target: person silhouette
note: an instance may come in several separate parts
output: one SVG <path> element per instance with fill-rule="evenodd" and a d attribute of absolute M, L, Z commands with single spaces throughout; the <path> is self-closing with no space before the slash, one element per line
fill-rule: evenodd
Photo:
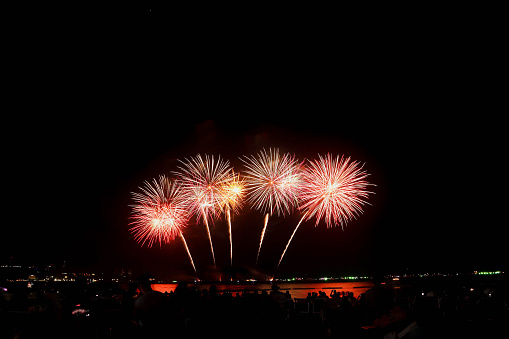
<path fill-rule="evenodd" d="M 149 274 L 144 274 L 138 278 L 138 288 L 141 294 L 137 299 L 134 305 L 134 314 L 145 336 L 154 338 L 163 335 L 162 330 L 165 325 L 164 321 L 168 312 L 168 300 L 164 294 L 152 289 L 152 285 L 153 277 Z"/>
<path fill-rule="evenodd" d="M 383 282 L 383 276 L 375 275 L 373 282 L 374 286 L 365 292 L 365 303 L 369 311 L 376 319 L 384 314 L 388 314 L 393 305 L 394 297 L 392 291 L 384 287 Z"/>

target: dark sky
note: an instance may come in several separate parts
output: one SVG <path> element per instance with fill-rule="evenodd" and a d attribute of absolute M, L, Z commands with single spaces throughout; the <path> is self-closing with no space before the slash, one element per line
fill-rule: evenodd
<path fill-rule="evenodd" d="M 502 258 L 502 215 L 505 146 L 500 79 L 500 58 L 495 38 L 471 23 L 460 23 L 441 16 L 432 22 L 414 13 L 407 16 L 367 18 L 355 11 L 355 19 L 340 11 L 345 20 L 333 19 L 319 11 L 293 18 L 288 15 L 274 15 L 261 22 L 258 17 L 210 18 L 201 12 L 196 16 L 175 10 L 141 7 L 117 10 L 63 10 L 26 25 L 19 21 L 12 29 L 7 96 L 12 103 L 3 118 L 4 207 L 0 259 L 39 264 L 67 262 L 79 267 L 124 268 L 182 277 L 194 275 L 180 239 L 162 247 L 139 248 L 128 231 L 130 194 L 145 181 L 176 169 L 177 160 L 200 153 L 219 154 L 241 171 L 239 156 L 256 153 L 262 148 L 274 147 L 310 160 L 323 153 L 344 154 L 364 163 L 375 187 L 363 214 L 343 230 L 308 221 L 300 227 L 278 271 L 278 275 L 327 275 L 384 270 L 443 270 L 498 269 L 505 264 Z M 258 267 L 254 263 L 264 215 L 246 207 L 233 221 L 235 271 L 272 273 L 300 215 L 270 219 Z M 212 262 L 204 226 L 191 223 L 185 234 L 199 274 L 207 276 Z M 219 269 L 227 273 L 229 264 L 226 222 L 219 219 L 212 231 Z"/>

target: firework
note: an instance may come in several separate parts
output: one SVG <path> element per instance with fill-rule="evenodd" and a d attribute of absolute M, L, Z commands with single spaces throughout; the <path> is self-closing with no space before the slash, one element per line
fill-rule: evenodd
<path fill-rule="evenodd" d="M 232 265 L 232 241 L 231 218 L 231 212 L 238 213 L 242 206 L 243 200 L 245 193 L 245 183 L 244 179 L 241 179 L 239 174 L 235 174 L 232 169 L 227 181 L 224 184 L 222 188 L 223 193 L 222 208 L 225 212 L 227 219 L 229 233 L 230 243 L 230 260 Z"/>
<path fill-rule="evenodd" d="M 158 180 L 154 179 L 152 184 L 146 181 L 144 182 L 145 186 L 141 188 L 142 193 L 132 193 L 132 197 L 136 204 L 131 205 L 133 215 L 129 218 L 133 219 L 130 230 L 134 235 L 135 240 L 143 246 L 147 243 L 147 247 L 152 247 L 154 242 L 159 242 L 160 246 L 164 243 L 169 243 L 179 235 L 182 239 L 194 270 L 196 271 L 192 257 L 182 232 L 188 221 L 189 216 L 186 207 L 186 198 L 181 189 L 180 185 L 174 181 L 171 181 L 164 176 L 160 176 Z"/>
<path fill-rule="evenodd" d="M 130 229 L 138 243 L 141 243 L 142 247 L 147 241 L 148 248 L 152 246 L 154 242 L 159 242 L 160 246 L 164 243 L 168 243 L 176 237 L 188 221 L 188 214 L 185 208 L 185 199 L 181 193 L 179 185 L 177 183 L 169 181 L 166 177 L 160 175 L 159 180 L 154 179 L 152 184 L 146 181 L 144 183 L 146 187 L 140 188 L 143 193 L 132 193 L 132 198 L 137 204 L 130 206 L 134 209 L 131 218 L 135 220 L 129 224 L 135 225 Z"/>
<path fill-rule="evenodd" d="M 203 158 L 199 153 L 197 156 L 180 162 L 184 165 L 178 168 L 182 171 L 174 173 L 179 177 L 183 189 L 186 193 L 188 206 L 192 215 L 196 215 L 198 220 L 203 219 L 209 239 L 214 265 L 216 264 L 213 245 L 208 221 L 219 215 L 223 201 L 223 186 L 228 182 L 228 174 L 230 170 L 229 162 L 222 160 L 220 156 L 215 161 L 214 156 L 205 155 Z"/>
<path fill-rule="evenodd" d="M 350 157 L 346 158 L 337 156 L 335 159 L 329 154 L 325 157 L 319 156 L 319 160 L 311 161 L 303 172 L 300 194 L 301 204 L 298 209 L 305 212 L 295 229 L 279 261 L 279 265 L 296 231 L 304 219 L 308 220 L 316 215 L 315 227 L 323 217 L 327 227 L 340 224 L 342 228 L 351 220 L 363 212 L 362 207 L 365 204 L 370 204 L 365 200 L 371 192 L 366 190 L 367 186 L 372 184 L 368 183 L 365 179 L 368 175 L 356 161 L 350 161 Z"/>
<path fill-rule="evenodd" d="M 222 209 L 229 209 L 235 213 L 239 212 L 243 205 L 243 201 L 245 194 L 245 180 L 232 170 L 229 174 L 222 187 L 222 198 L 221 203 Z"/>
<path fill-rule="evenodd" d="M 360 163 L 355 161 L 350 162 L 350 157 L 346 158 L 337 156 L 335 159 L 329 153 L 324 159 L 320 155 L 318 160 L 313 161 L 304 173 L 301 195 L 302 202 L 299 210 L 307 211 L 307 220 L 316 215 L 315 227 L 323 217 L 328 228 L 339 224 L 343 227 L 352 219 L 363 212 L 362 206 L 369 203 L 363 199 L 368 199 L 368 194 L 373 193 L 366 190 L 367 186 L 371 184 L 364 180 L 369 175 L 363 169 L 363 165 L 359 166 Z"/>
<path fill-rule="evenodd" d="M 300 165 L 295 157 L 288 153 L 280 155 L 278 149 L 269 149 L 269 154 L 264 149 L 255 156 L 240 158 L 245 164 L 246 169 L 245 173 L 249 195 L 248 199 L 252 206 L 266 214 L 264 225 L 262 232 L 256 261 L 258 261 L 259 254 L 264 237 L 269 215 L 272 215 L 275 211 L 279 215 L 284 215 L 291 212 L 298 201 L 298 191 L 300 180 Z"/>

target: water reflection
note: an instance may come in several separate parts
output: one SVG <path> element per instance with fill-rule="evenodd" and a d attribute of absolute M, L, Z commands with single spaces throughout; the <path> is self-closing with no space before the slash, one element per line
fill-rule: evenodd
<path fill-rule="evenodd" d="M 329 295 L 332 290 L 336 290 L 339 292 L 353 292 L 355 297 L 356 297 L 374 285 L 370 281 L 344 282 L 339 281 L 337 282 L 275 282 L 280 288 L 280 292 L 285 292 L 288 290 L 292 297 L 293 298 L 306 298 L 307 294 L 309 293 L 322 291 Z M 231 284 L 220 283 L 216 284 L 202 284 L 188 285 L 196 287 L 199 291 L 205 289 L 209 290 L 212 285 L 216 286 L 219 293 L 226 291 L 234 293 L 240 293 L 245 290 L 251 291 L 255 290 L 262 291 L 264 290 L 268 292 L 271 290 L 272 284 L 270 283 L 245 283 Z M 174 291 L 177 285 L 176 283 L 172 284 L 153 284 L 152 288 L 157 291 L 164 292 L 169 292 Z"/>

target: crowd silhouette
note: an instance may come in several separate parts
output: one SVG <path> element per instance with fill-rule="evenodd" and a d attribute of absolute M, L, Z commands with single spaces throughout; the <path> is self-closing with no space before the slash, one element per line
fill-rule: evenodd
<path fill-rule="evenodd" d="M 509 318 L 507 295 L 504 288 L 479 285 L 435 287 L 424 290 L 420 288 L 394 289 L 379 278 L 374 279 L 374 286 L 356 297 L 352 291 L 309 292 L 306 298 L 292 298 L 289 290 L 282 292 L 275 283 L 269 291 L 246 290 L 234 293 L 227 291 L 220 293 L 214 285 L 207 289 L 199 289 L 200 285 L 181 283 L 170 294 L 152 290 L 150 275 L 143 275 L 125 291 L 114 284 L 60 285 L 58 291 L 54 287 L 34 288 L 30 292 L 12 287 L 8 293 L 3 292 L 0 307 L 0 338 L 140 338 L 201 337 L 215 335 L 222 338 L 237 337 L 247 335 L 279 338 L 291 336 L 307 337 L 383 338 L 451 338 L 493 334 L 502 329 Z"/>

